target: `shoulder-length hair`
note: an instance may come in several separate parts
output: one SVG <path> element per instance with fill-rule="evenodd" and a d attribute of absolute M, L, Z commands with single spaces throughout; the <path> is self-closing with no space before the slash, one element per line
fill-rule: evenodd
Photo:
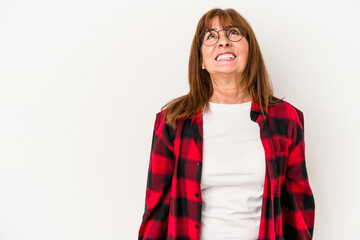
<path fill-rule="evenodd" d="M 199 36 L 203 34 L 207 30 L 211 28 L 212 19 L 218 15 L 221 26 L 235 25 L 239 25 L 247 30 L 246 38 L 249 44 L 249 51 L 247 64 L 242 75 L 241 84 L 245 87 L 245 91 L 250 95 L 252 100 L 258 103 L 265 118 L 267 114 L 269 106 L 272 106 L 283 99 L 278 99 L 272 98 L 273 91 L 260 49 L 254 33 L 248 22 L 235 10 L 231 8 L 226 9 L 214 8 L 205 13 L 200 19 L 193 39 L 190 52 L 188 72 L 188 77 L 190 88 L 189 93 L 174 99 L 164 105 L 160 110 L 167 109 L 161 113 L 166 114 L 166 123 L 175 129 L 177 120 L 183 117 L 187 118 L 192 116 L 202 108 L 205 112 L 209 110 L 209 100 L 213 93 L 213 88 L 210 76 L 208 72 L 201 69 L 202 55 L 201 50 L 202 40 Z"/>

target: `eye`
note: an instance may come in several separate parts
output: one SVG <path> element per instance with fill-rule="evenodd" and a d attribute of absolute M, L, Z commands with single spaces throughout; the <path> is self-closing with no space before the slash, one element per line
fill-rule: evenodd
<path fill-rule="evenodd" d="M 206 39 L 210 39 L 216 37 L 215 34 L 209 34 Z"/>
<path fill-rule="evenodd" d="M 229 29 L 229 35 L 234 35 L 232 34 L 239 35 L 240 34 L 238 30 L 231 29 L 230 31 Z"/>

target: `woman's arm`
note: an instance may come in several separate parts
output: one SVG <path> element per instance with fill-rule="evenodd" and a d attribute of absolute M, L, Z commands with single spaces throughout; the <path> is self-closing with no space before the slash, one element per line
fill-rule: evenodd
<path fill-rule="evenodd" d="M 283 232 L 285 240 L 305 240 L 312 239 L 313 234 L 315 211 L 315 203 L 312 191 L 309 184 L 305 160 L 304 124 L 303 114 L 300 110 L 296 109 L 299 118 L 293 129 L 292 143 L 290 147 L 286 176 L 281 196 L 281 201 L 283 217 Z"/>
<path fill-rule="evenodd" d="M 156 117 L 153 134 L 150 157 L 147 179 L 147 183 L 144 214 L 143 215 L 141 224 L 138 235 L 138 240 L 162 239 L 166 230 L 169 214 L 170 192 L 174 166 L 174 158 L 173 147 L 170 141 L 168 129 L 165 124 L 164 118 L 158 113 Z"/>

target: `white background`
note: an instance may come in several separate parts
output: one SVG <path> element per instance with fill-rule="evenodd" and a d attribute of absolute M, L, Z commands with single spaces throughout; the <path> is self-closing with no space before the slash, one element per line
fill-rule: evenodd
<path fill-rule="evenodd" d="M 94 1 L 64 0 L 60 1 L 36 0 L 30 1 L 0 0 L 0 240 L 97 239 L 136 239 L 143 214 L 147 173 L 155 115 L 166 102 L 188 92 L 187 70 L 190 48 L 198 20 L 207 11 L 215 7 L 235 9 L 247 19 L 254 30 L 275 90 L 275 96 L 281 97 L 303 111 L 305 122 L 306 158 L 310 183 L 315 197 L 316 210 L 314 240 L 358 239 L 360 205 L 359 110 L 360 4 L 360 0 L 334 1 L 219 1 L 120 1 L 110 0 Z"/>

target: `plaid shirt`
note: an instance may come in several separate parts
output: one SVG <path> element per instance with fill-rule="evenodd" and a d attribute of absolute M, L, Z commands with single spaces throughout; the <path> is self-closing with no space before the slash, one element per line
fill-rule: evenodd
<path fill-rule="evenodd" d="M 199 240 L 201 228 L 202 199 L 201 192 L 201 182 L 203 135 L 203 128 L 202 109 L 200 109 L 195 116 L 180 120 L 175 130 L 166 124 L 160 111 L 156 115 L 148 171 L 144 213 L 138 235 L 138 240 Z M 259 105 L 253 100 L 251 104 L 250 119 L 259 124 L 261 141 L 265 152 L 266 168 L 261 215 L 258 240 L 305 240 L 312 239 L 315 213 L 315 201 L 308 180 L 305 159 L 304 126 L 303 112 L 283 100 L 275 106 L 269 108 L 266 120 L 261 113 Z"/>

